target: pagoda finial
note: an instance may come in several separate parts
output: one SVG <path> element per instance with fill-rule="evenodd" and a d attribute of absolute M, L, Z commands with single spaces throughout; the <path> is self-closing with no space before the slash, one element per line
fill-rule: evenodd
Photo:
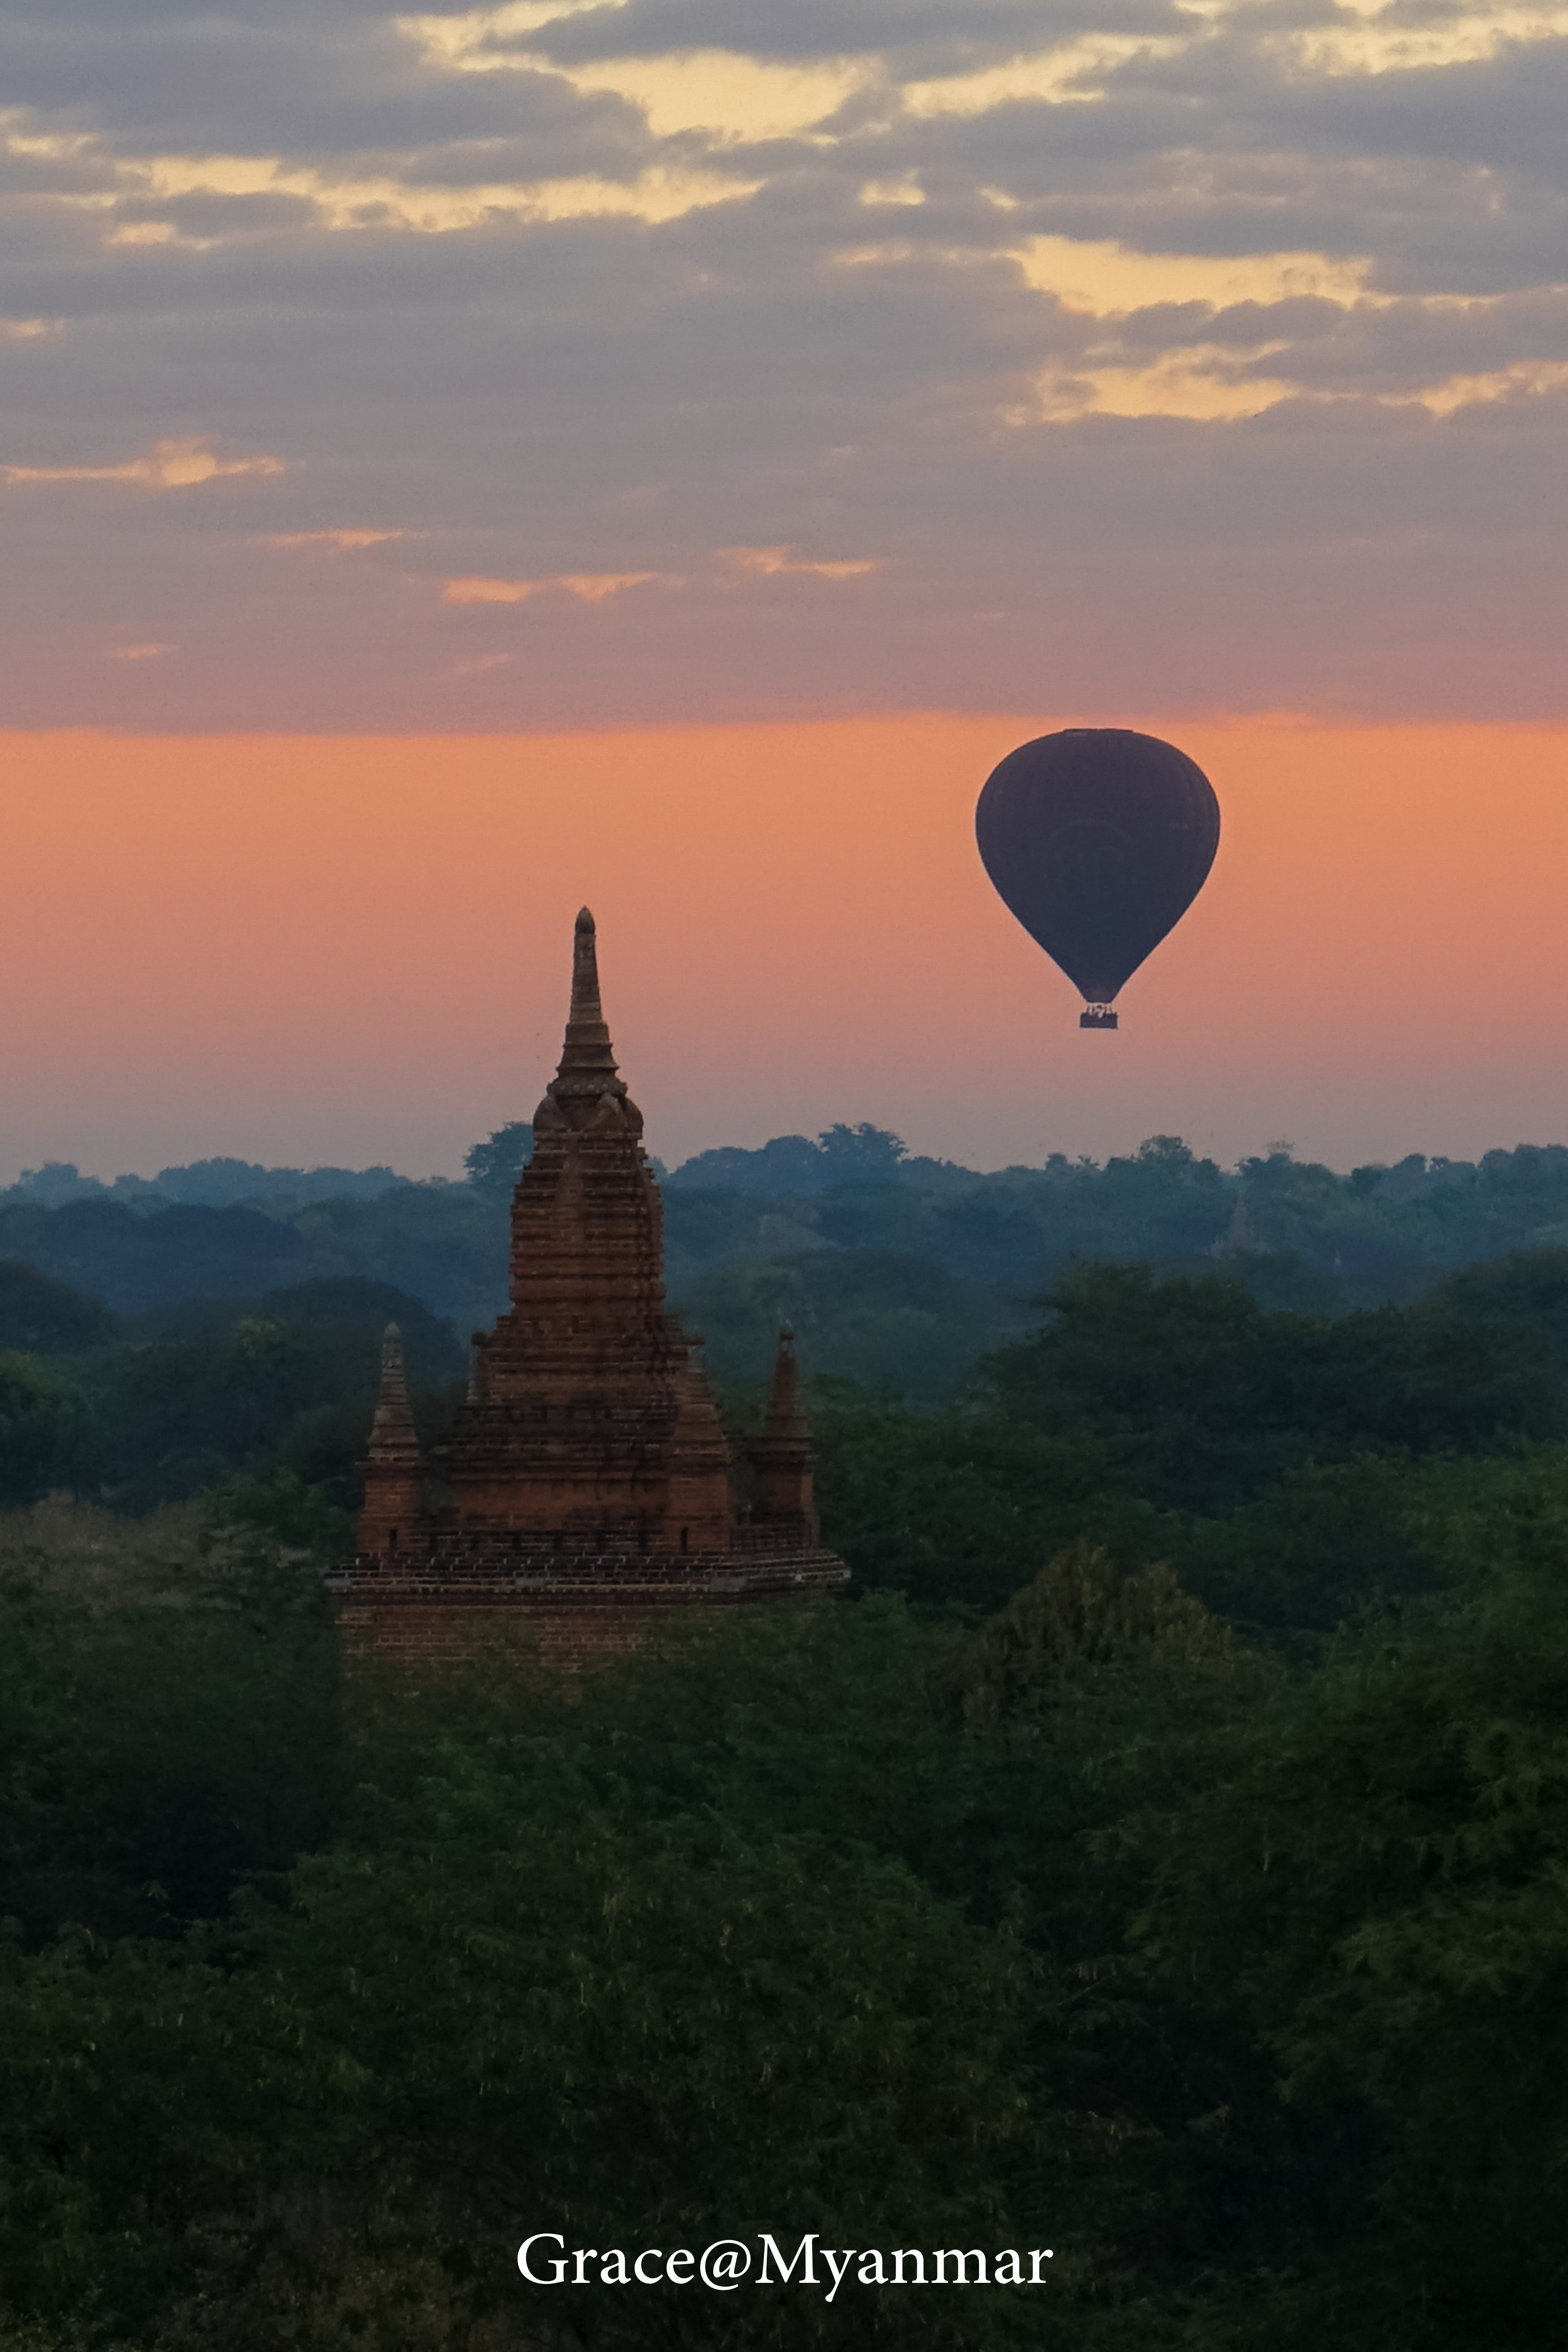
<path fill-rule="evenodd" d="M 584 906 L 577 915 L 574 929 L 573 979 L 569 1022 L 572 1026 L 587 1024 L 603 1024 L 603 1016 L 596 959 L 596 928 L 590 909 Z"/>
<path fill-rule="evenodd" d="M 625 1095 L 626 1089 L 618 1076 L 606 1024 L 604 1018 L 596 960 L 596 929 L 591 911 L 585 906 L 577 915 L 574 929 L 571 1001 L 561 1064 L 550 1091 L 553 1095 Z"/>

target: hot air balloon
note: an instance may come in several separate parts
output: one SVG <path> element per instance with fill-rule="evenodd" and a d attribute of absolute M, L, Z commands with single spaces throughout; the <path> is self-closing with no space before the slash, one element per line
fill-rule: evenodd
<path fill-rule="evenodd" d="M 975 819 L 978 845 L 988 877 L 1015 917 L 1079 988 L 1086 1001 L 1081 1028 L 1116 1029 L 1113 1001 L 1127 980 L 1181 919 L 1205 880 L 1218 846 L 1219 807 L 1210 782 L 1191 758 L 1159 739 L 1129 730 L 1074 728 L 1034 740 L 1015 750 L 994 770 L 979 797 Z"/>

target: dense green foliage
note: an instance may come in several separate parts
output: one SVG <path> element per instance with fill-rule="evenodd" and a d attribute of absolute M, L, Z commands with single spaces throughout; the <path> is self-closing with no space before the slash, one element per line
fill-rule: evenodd
<path fill-rule="evenodd" d="M 1440 1513 L 1433 1535 L 1451 1573 L 1441 1594 L 1341 1634 L 1314 1675 L 1281 1685 L 1268 1707 L 1237 1717 L 1215 1748 L 1205 1785 L 1175 1813 L 1162 1806 L 1140 1826 L 1153 1880 L 1136 1940 L 1164 1977 L 1199 1983 L 1210 2012 L 1248 2021 L 1275 2058 L 1286 2093 L 1303 2105 L 1329 2092 L 1352 2097 L 1390 2120 L 1385 2197 L 1412 2199 L 1404 2262 L 1424 2262 L 1426 2293 L 1497 2305 L 1490 2342 L 1555 2340 L 1568 2265 L 1568 1461 L 1557 1454 L 1511 1471 Z M 1422 2215 L 1441 2236 L 1420 2240 Z"/>
<path fill-rule="evenodd" d="M 1523 1443 L 1568 1438 L 1568 1251 L 1539 1251 L 1464 1272 L 1413 1305 L 1326 1317 L 1265 1311 L 1236 1279 L 1218 1274 L 1159 1281 L 1147 1267 L 1086 1266 L 1070 1273 L 1047 1295 L 1042 1328 L 996 1351 L 968 1395 L 936 1411 L 826 1383 L 818 1393 L 823 1490 L 834 1537 L 864 1581 L 994 1609 L 1031 1573 L 1041 1553 L 1086 1532 L 1123 1550 L 1173 1559 L 1190 1588 L 1212 1605 L 1258 1628 L 1328 1631 L 1361 1601 L 1425 1589 L 1436 1573 L 1409 1496 L 1430 1488 L 1417 1464 L 1456 1454 L 1507 1461 Z"/>
<path fill-rule="evenodd" d="M 48 1559 L 6 1591 L 6 1774 L 25 1799 L 5 1894 L 22 1923 L 0 1969 L 0 2252 L 16 2345 L 60 2347 L 396 2348 L 902 2343 L 1436 2351 L 1555 2343 L 1562 2278 L 1568 1462 L 1554 1451 L 1465 1476 L 1437 1465 L 1422 1501 L 1443 1582 L 1291 1668 L 1250 1647 L 1160 1569 L 1074 1544 L 975 1631 L 913 1615 L 898 1598 L 722 1621 L 696 1648 L 615 1670 L 574 1702 L 517 1685 L 395 1694 L 340 1721 L 328 1642 L 295 1572 L 251 1565 L 104 1605 L 48 1590 Z M 683 2288 L 529 2294 L 510 2258 L 530 2226 L 598 2246 L 692 2243 L 766 2228 L 840 2246 L 1050 2244 L 1058 2251 L 1047 2294 L 707 2296 Z M 110 1720 L 75 1759 L 80 1694 L 113 1687 Z"/>
<path fill-rule="evenodd" d="M 0 1504 L 26 1502 L 51 1489 L 68 1471 L 76 1452 L 82 1417 L 81 1400 L 68 1383 L 52 1370 L 23 1352 L 0 1353 Z"/>
<path fill-rule="evenodd" d="M 874 1249 L 806 1250 L 703 1285 L 715 1357 L 742 1367 L 781 1309 L 839 1343 L 871 1380 L 815 1382 L 825 1529 L 858 1571 L 854 1601 L 737 1613 L 568 1693 L 528 1679 L 344 1691 L 317 1569 L 343 1545 L 384 1320 L 404 1325 L 431 1435 L 462 1366 L 451 1329 L 408 1296 L 358 1276 L 120 1318 L 26 1268 L 1 1288 L 0 1450 L 14 1510 L 0 1544 L 0 2352 L 692 2352 L 692 2347 L 1038 2344 L 1074 2352 L 1541 2352 L 1560 2341 L 1568 2227 L 1568 1249 L 1545 1245 L 1452 1274 L 1405 1305 L 1326 1302 L 1300 1260 L 1069 1265 L 952 1399 L 965 1355 L 995 1331 L 967 1278 Z M 625 2249 L 812 2230 L 833 2247 L 1051 2245 L 1049 2288 L 936 2294 L 525 2288 L 512 2257 L 527 2228 Z M 143 1524 L 38 1494 L 67 1486 L 136 1507 L 205 1490 Z M 881 1328 L 900 1333 L 903 1394 L 876 1385 Z M 1167 1152 L 1125 1181 L 1208 1184 Z"/>
<path fill-rule="evenodd" d="M 376 1393 L 381 1335 L 389 1320 L 401 1327 L 415 1390 L 433 1432 L 450 1410 L 465 1365 L 451 1328 L 391 1284 L 326 1277 L 269 1293 L 259 1300 L 196 1301 L 127 1320 L 104 1315 L 58 1285 L 48 1283 L 54 1346 L 47 1355 L 0 1354 L 0 1503 L 22 1504 L 62 1487 L 134 1511 L 194 1494 L 226 1477 L 292 1473 L 342 1513 L 357 1506 L 356 1471 Z"/>
<path fill-rule="evenodd" d="M 988 1346 L 1028 1326 L 1028 1308 L 946 1273 L 929 1259 L 866 1248 L 852 1253 L 810 1252 L 727 1265 L 690 1284 L 681 1297 L 683 1318 L 705 1335 L 710 1366 L 720 1381 L 737 1387 L 757 1384 L 771 1367 L 781 1323 L 791 1322 L 812 1362 L 826 1364 L 839 1377 L 874 1388 L 890 1385 L 924 1402 L 950 1396 Z"/>
<path fill-rule="evenodd" d="M 1549 1330 L 1529 1313 L 1458 1315 L 1442 1289 L 1412 1308 L 1365 1310 L 1339 1318 L 1264 1311 L 1238 1284 L 1221 1278 L 1156 1280 L 1148 1267 L 1090 1266 L 1067 1277 L 1048 1295 L 1049 1320 L 1039 1335 L 1003 1349 L 991 1360 L 990 1387 L 1008 1418 L 1065 1434 L 1088 1433 L 1111 1447 L 1123 1483 L 1165 1506 L 1211 1510 L 1247 1497 L 1299 1465 L 1364 1453 L 1479 1452 L 1510 1437 L 1542 1437 L 1568 1433 L 1568 1364 Z"/>
<path fill-rule="evenodd" d="M 117 1331 L 117 1318 L 98 1302 L 25 1264 L 0 1261 L 0 1349 L 42 1355 L 72 1352 L 110 1340 Z"/>
<path fill-rule="evenodd" d="M 0 1649 L 0 1782 L 6 1795 L 0 1840 L 0 1910 L 30 1943 L 49 1939 L 63 1921 L 84 1924 L 98 1937 L 168 1932 L 188 1919 L 219 1913 L 242 1878 L 284 1870 L 325 1831 L 340 1793 L 334 1716 L 335 1661 L 320 1591 L 248 1548 L 227 1547 L 182 1580 L 110 1607 L 86 1608 L 41 1582 L 25 1547 L 5 1562 L 5 1644 Z"/>

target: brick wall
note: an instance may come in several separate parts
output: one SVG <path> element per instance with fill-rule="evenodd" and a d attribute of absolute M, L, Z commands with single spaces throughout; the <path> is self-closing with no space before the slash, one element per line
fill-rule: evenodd
<path fill-rule="evenodd" d="M 384 1676 L 414 1684 L 475 1668 L 500 1666 L 521 1678 L 536 1675 L 569 1680 L 649 1647 L 686 1646 L 705 1637 L 731 1612 L 704 1594 L 684 1604 L 631 1603 L 617 1596 L 602 1605 L 459 1598 L 426 1602 L 339 1596 L 336 1612 L 345 1666 L 353 1679 Z"/>

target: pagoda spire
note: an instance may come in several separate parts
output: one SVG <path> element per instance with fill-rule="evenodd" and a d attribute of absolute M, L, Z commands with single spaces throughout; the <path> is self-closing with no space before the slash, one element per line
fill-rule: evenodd
<path fill-rule="evenodd" d="M 360 1524 L 361 1553 L 395 1552 L 420 1539 L 426 1531 L 422 1456 L 407 1389 L 400 1328 L 389 1322 L 383 1335 L 380 1389 L 364 1464 L 365 1500 Z"/>
<path fill-rule="evenodd" d="M 808 1436 L 806 1422 L 799 1402 L 798 1371 L 792 1325 L 786 1321 L 781 1324 L 763 1433 L 767 1440 L 805 1443 Z"/>
<path fill-rule="evenodd" d="M 566 1096 L 614 1094 L 624 1097 L 627 1089 L 619 1077 L 602 1004 L 596 957 L 596 928 L 591 912 L 585 906 L 577 916 L 574 928 L 571 1001 L 560 1066 L 547 1091 L 558 1099 Z"/>
<path fill-rule="evenodd" d="M 749 1450 L 754 1480 L 753 1521 L 788 1527 L 815 1544 L 819 1529 L 813 1492 L 814 1451 L 807 1420 L 801 1403 L 793 1329 L 787 1321 L 781 1326 L 766 1412 L 761 1434 Z"/>
<path fill-rule="evenodd" d="M 419 1462 L 418 1442 L 407 1389 L 400 1328 L 396 1323 L 388 1323 L 383 1334 L 380 1390 L 368 1447 L 368 1459 L 373 1462 L 406 1464 Z"/>

